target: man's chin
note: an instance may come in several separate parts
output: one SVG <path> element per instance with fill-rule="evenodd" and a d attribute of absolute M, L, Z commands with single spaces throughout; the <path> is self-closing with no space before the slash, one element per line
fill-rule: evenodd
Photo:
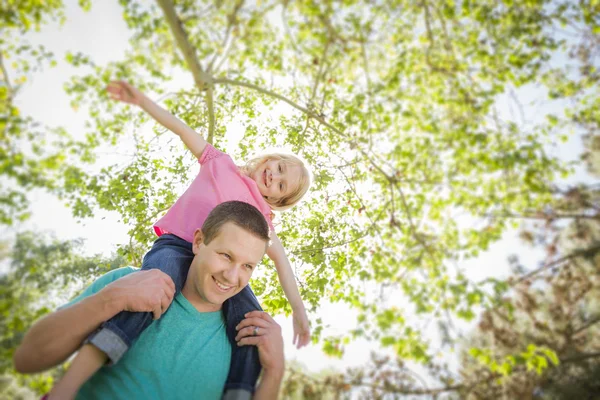
<path fill-rule="evenodd" d="M 233 290 L 229 293 L 212 293 L 212 297 L 208 299 L 211 304 L 217 305 L 221 305 L 234 296 L 240 292 L 239 290 L 237 291 L 233 291 Z"/>
<path fill-rule="evenodd" d="M 227 293 L 221 294 L 220 299 L 221 299 L 221 303 L 223 303 L 236 295 L 242 291 L 240 290 L 235 290 L 230 293 Z"/>

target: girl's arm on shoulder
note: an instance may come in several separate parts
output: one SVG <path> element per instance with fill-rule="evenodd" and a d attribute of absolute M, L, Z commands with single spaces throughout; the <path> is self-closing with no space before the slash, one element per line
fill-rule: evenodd
<path fill-rule="evenodd" d="M 123 81 L 111 82 L 107 89 L 110 95 L 113 99 L 122 101 L 126 103 L 137 105 L 145 111 L 151 116 L 160 124 L 174 133 L 178 135 L 191 152 L 198 158 L 200 158 L 205 148 L 207 143 L 203 136 L 192 129 L 179 119 L 153 101 L 133 86 Z"/>

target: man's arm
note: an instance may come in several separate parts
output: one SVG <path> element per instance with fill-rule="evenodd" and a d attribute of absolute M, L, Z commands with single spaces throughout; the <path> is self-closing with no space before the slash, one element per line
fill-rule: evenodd
<path fill-rule="evenodd" d="M 110 295 L 103 291 L 67 308 L 57 311 L 44 317 L 32 326 L 25 336 L 21 344 L 16 350 L 13 357 L 15 368 L 20 373 L 35 373 L 45 370 L 61 363 L 77 350 L 85 338 L 97 328 L 104 321 L 109 319 L 118 313 L 115 303 L 110 299 Z"/>
<path fill-rule="evenodd" d="M 283 378 L 284 369 L 278 372 L 277 372 L 271 370 L 263 372 L 260 382 L 253 396 L 253 400 L 276 400 L 279 396 L 279 392 Z"/>
<path fill-rule="evenodd" d="M 153 312 L 155 320 L 166 310 L 172 301 L 175 290 L 173 282 L 169 276 L 158 270 L 150 270 L 132 273 L 109 284 L 96 293 L 70 306 L 55 312 L 44 317 L 32 326 L 15 352 L 13 359 L 16 370 L 22 373 L 36 373 L 60 364 L 78 350 L 85 338 L 107 320 L 124 310 Z"/>
<path fill-rule="evenodd" d="M 259 384 L 253 396 L 253 400 L 273 400 L 278 398 L 280 388 L 283 378 L 285 367 L 285 363 L 283 345 L 283 340 L 280 327 L 269 314 L 261 311 L 254 311 L 246 314 L 245 318 L 238 326 L 238 335 L 236 336 L 237 346 L 248 345 L 256 345 L 258 348 L 260 362 L 263 368 L 263 373 Z M 258 327 L 257 335 L 254 335 L 255 327 Z"/>

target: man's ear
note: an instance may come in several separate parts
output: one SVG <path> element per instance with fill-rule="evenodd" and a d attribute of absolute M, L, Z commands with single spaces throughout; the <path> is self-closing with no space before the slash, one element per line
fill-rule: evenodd
<path fill-rule="evenodd" d="M 204 237 L 202 230 L 199 228 L 194 232 L 193 247 L 193 253 L 196 254 L 198 250 L 203 243 Z"/>

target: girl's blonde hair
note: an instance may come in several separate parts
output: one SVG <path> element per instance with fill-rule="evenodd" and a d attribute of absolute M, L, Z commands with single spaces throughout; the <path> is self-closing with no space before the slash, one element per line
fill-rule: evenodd
<path fill-rule="evenodd" d="M 247 174 L 250 175 L 261 165 L 265 162 L 273 160 L 280 161 L 286 165 L 296 166 L 300 167 L 301 175 L 297 187 L 287 195 L 275 201 L 265 199 L 272 209 L 278 211 L 286 210 L 297 204 L 307 192 L 311 183 L 310 173 L 305 164 L 301 159 L 294 155 L 281 153 L 272 153 L 253 158 L 248 161 L 245 166 L 240 169 Z"/>

